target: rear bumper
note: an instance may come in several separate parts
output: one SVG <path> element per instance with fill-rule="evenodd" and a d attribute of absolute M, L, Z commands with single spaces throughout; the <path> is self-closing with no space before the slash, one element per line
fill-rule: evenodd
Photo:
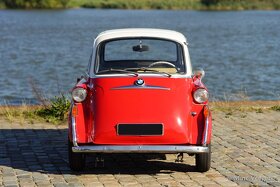
<path fill-rule="evenodd" d="M 72 151 L 74 152 L 87 153 L 207 153 L 209 152 L 209 148 L 205 146 L 186 146 L 166 145 L 162 145 L 164 146 L 158 145 L 140 145 L 136 146 L 126 145 L 121 146 L 109 145 L 97 145 L 93 146 L 76 146 L 72 147 Z"/>

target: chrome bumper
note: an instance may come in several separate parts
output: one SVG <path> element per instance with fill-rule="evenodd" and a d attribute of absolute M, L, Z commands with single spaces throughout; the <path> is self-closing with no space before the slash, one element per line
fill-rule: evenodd
<path fill-rule="evenodd" d="M 208 153 L 209 151 L 208 147 L 202 146 L 186 146 L 162 145 L 164 146 L 158 145 L 153 145 L 155 146 L 149 145 L 134 146 L 128 145 L 119 146 L 109 145 L 96 145 L 94 146 L 76 146 L 72 147 L 72 151 L 74 152 L 89 153 Z"/>

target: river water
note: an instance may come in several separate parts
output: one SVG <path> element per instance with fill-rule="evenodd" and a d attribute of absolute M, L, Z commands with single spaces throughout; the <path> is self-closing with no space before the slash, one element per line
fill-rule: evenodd
<path fill-rule="evenodd" d="M 36 103 L 36 96 L 34 89 L 49 98 L 62 93 L 68 93 L 78 77 L 86 70 L 94 37 L 100 32 L 109 29 L 133 27 L 141 27 L 160 28 L 176 30 L 187 36 L 193 67 L 203 67 L 206 72 L 204 80 L 211 94 L 211 100 L 238 100 L 242 99 L 259 100 L 280 100 L 280 94 L 280 11 L 177 11 L 155 10 L 110 10 L 88 9 L 72 9 L 70 10 L 0 10 L 0 72 L 1 76 L 0 87 L 0 104 L 20 104 L 24 102 L 29 104 Z"/>

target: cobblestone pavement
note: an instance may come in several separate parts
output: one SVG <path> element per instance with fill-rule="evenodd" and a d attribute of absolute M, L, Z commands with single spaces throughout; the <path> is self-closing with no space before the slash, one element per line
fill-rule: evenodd
<path fill-rule="evenodd" d="M 9 123 L 0 119 L 0 186 L 54 186 L 58 187 L 67 186 L 91 186 L 95 187 L 104 186 L 145 186 L 149 187 L 156 186 L 162 186 L 166 187 L 175 186 L 248 186 L 252 185 L 267 186 L 280 186 L 280 127 L 280 112 L 266 111 L 263 113 L 249 112 L 245 113 L 233 113 L 213 112 L 214 123 L 212 149 L 212 166 L 211 170 L 205 173 L 194 172 L 194 158 L 186 155 L 183 163 L 174 163 L 176 155 L 167 155 L 167 160 L 157 159 L 152 156 L 134 155 L 109 155 L 105 156 L 105 164 L 104 168 L 99 166 L 95 167 L 94 157 L 89 157 L 87 163 L 87 167 L 84 172 L 79 173 L 70 171 L 67 165 L 67 131 L 65 125 L 57 126 L 46 124 L 27 124 Z"/>

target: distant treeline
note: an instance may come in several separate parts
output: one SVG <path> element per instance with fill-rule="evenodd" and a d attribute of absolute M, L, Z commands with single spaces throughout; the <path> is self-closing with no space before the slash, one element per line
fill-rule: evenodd
<path fill-rule="evenodd" d="M 89 8 L 105 8 L 128 9 L 181 9 L 204 10 L 255 10 L 253 9 L 261 10 L 280 9 L 280 0 L 0 0 L 0 8 L 12 8 L 27 9 L 66 8 L 80 7 Z"/>
<path fill-rule="evenodd" d="M 131 9 L 198 9 L 200 5 L 200 0 L 87 0 L 83 1 L 85 2 L 82 6 L 82 7 L 91 8 L 110 8 Z"/>
<path fill-rule="evenodd" d="M 280 0 L 201 0 L 201 4 L 207 9 L 214 10 L 274 10 L 279 10 L 280 8 Z"/>
<path fill-rule="evenodd" d="M 66 8 L 70 0 L 0 0 L 0 6 L 1 6 L 4 8 L 25 9 L 42 9 L 61 8 Z"/>

